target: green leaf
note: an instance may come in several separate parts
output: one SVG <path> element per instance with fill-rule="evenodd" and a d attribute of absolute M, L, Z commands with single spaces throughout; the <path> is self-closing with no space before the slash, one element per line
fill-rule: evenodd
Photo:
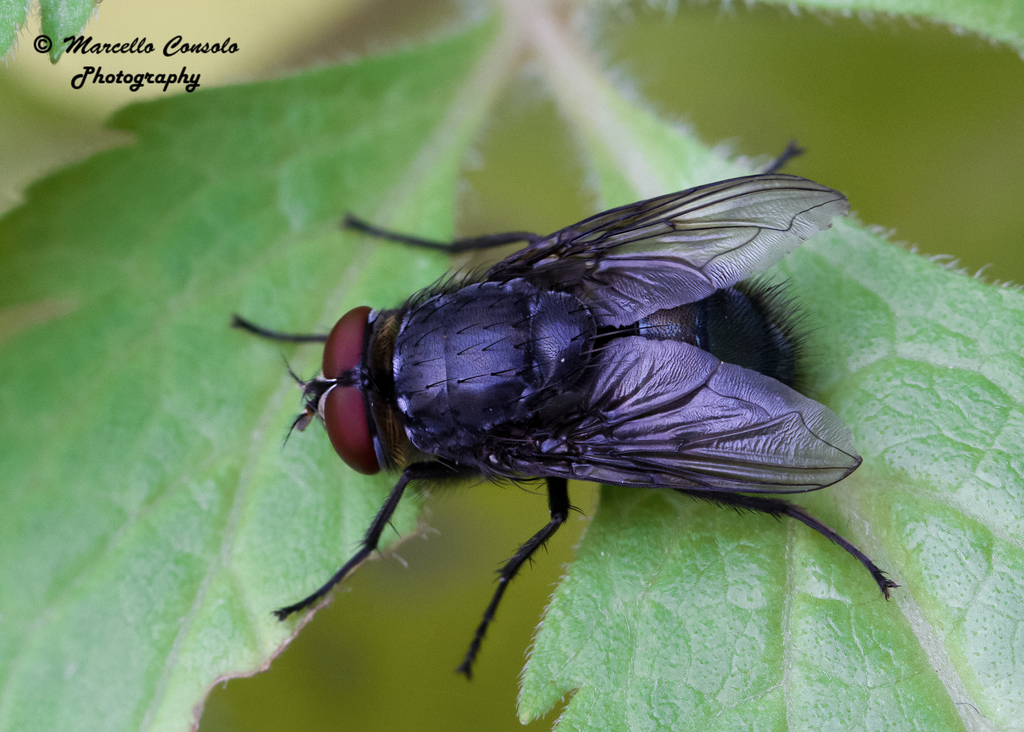
<path fill-rule="evenodd" d="M 885 16 L 904 16 L 920 18 L 932 22 L 945 24 L 958 32 L 972 32 L 1009 45 L 1020 53 L 1024 52 L 1024 4 L 1017 0 L 973 0 L 967 3 L 960 0 L 807 0 L 800 3 L 804 8 L 841 13 L 876 13 Z"/>
<path fill-rule="evenodd" d="M 1024 656 L 1017 650 L 1024 614 L 1024 417 L 1024 296 L 1016 289 L 996 288 L 902 250 L 852 222 L 841 222 L 788 257 L 774 273 L 792 279 L 791 292 L 807 317 L 808 392 L 834 409 L 853 430 L 866 463 L 844 483 L 795 500 L 862 548 L 903 585 L 887 604 L 860 563 L 808 528 L 758 515 L 741 515 L 660 491 L 607 487 L 578 555 L 547 610 L 524 676 L 519 713 L 525 722 L 546 712 L 567 693 L 575 693 L 559 723 L 559 730 L 666 729 L 960 729 L 984 720 L 995 729 L 1018 729 L 1024 706 Z M 543 55 L 555 94 L 581 133 L 608 206 L 679 185 L 679 176 L 713 160 L 686 130 L 671 127 L 619 97 L 585 57 L 562 52 Z"/>
<path fill-rule="evenodd" d="M 434 45 L 285 79 L 129 107 L 112 124 L 136 134 L 136 144 L 103 154 L 32 187 L 28 203 L 0 220 L 0 412 L 0 470 L 5 483 L 0 501 L 0 730 L 185 729 L 216 678 L 253 673 L 269 661 L 296 630 L 296 622 L 278 623 L 269 611 L 305 596 L 333 572 L 364 531 L 392 480 L 355 478 L 336 458 L 321 430 L 281 448 L 281 435 L 298 405 L 296 389 L 283 374 L 279 349 L 227 327 L 233 311 L 287 331 L 327 328 L 346 308 L 363 301 L 386 306 L 445 272 L 444 257 L 375 245 L 339 230 L 339 215 L 347 210 L 442 237 L 451 235 L 458 165 L 506 67 L 509 49 L 485 26 Z M 317 369 L 315 348 L 285 350 L 300 373 Z M 414 527 L 415 500 L 407 502 L 393 523 L 403 533 Z"/>
<path fill-rule="evenodd" d="M 7 54 L 17 39 L 19 29 L 24 25 L 30 5 L 29 0 L 0 0 L 0 54 Z"/>
<path fill-rule="evenodd" d="M 96 7 L 92 0 L 39 0 L 40 33 L 50 39 L 49 54 L 55 64 L 62 54 L 65 46 L 62 40 L 67 37 L 80 34 Z M 6 54 L 13 46 L 26 20 L 31 3 L 27 0 L 0 0 L 0 55 Z"/>
<path fill-rule="evenodd" d="M 86 23 L 96 7 L 92 0 L 39 0 L 41 21 L 41 30 L 44 35 L 48 36 L 53 44 L 50 53 L 51 60 L 55 63 L 63 53 L 64 45 L 63 40 L 70 36 L 79 34 L 84 28 Z"/>
<path fill-rule="evenodd" d="M 1005 43 L 1020 53 L 1024 53 L 1024 4 L 1018 0 L 803 0 L 795 3 L 778 0 L 760 0 L 762 4 L 783 6 L 794 11 L 802 9 L 845 15 L 857 14 L 867 17 L 877 14 L 886 17 L 903 17 L 920 19 L 933 23 L 940 23 L 948 26 L 957 33 L 975 33 L 995 41 Z M 648 0 L 654 7 L 664 7 L 674 10 L 678 4 L 677 0 Z"/>

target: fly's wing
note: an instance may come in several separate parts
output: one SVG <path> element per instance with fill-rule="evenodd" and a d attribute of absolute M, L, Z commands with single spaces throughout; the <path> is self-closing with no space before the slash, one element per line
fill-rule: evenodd
<path fill-rule="evenodd" d="M 568 289 L 584 299 L 603 325 L 630 324 L 655 311 L 697 301 L 760 272 L 775 264 L 804 240 L 829 227 L 834 216 L 849 212 L 848 200 L 837 191 L 794 175 L 768 174 L 737 178 L 662 196 L 604 212 L 540 240 L 499 262 L 487 274 L 488 279 L 524 277 Z"/>
<path fill-rule="evenodd" d="M 552 430 L 534 435 L 534 443 L 507 444 L 503 456 L 511 471 L 523 475 L 550 476 L 623 485 L 729 491 L 785 493 L 817 490 L 843 479 L 860 464 L 850 431 L 831 410 L 770 378 L 750 370 L 723 362 L 697 347 L 681 342 L 648 340 L 637 336 L 614 339 L 600 354 L 598 366 L 577 411 Z"/>

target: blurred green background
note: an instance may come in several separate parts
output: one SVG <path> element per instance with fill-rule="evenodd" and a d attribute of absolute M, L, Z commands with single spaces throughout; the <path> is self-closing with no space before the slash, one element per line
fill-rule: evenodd
<path fill-rule="evenodd" d="M 1024 281 L 1024 175 L 1024 65 L 1014 52 L 937 27 L 891 19 L 832 18 L 769 7 L 723 9 L 717 5 L 685 5 L 670 14 L 633 4 L 599 12 L 585 26 L 595 51 L 621 82 L 663 115 L 694 127 L 704 140 L 766 161 L 794 138 L 809 150 L 786 169 L 843 190 L 861 220 L 893 230 L 893 240 L 916 244 L 922 253 L 954 255 L 972 272 L 985 265 L 987 279 Z M 541 611 L 586 523 L 575 517 L 512 587 L 483 648 L 472 683 L 453 674 L 493 589 L 493 572 L 514 549 L 547 521 L 546 499 L 514 487 L 480 487 L 436 493 L 423 519 L 433 528 L 403 543 L 395 556 L 367 564 L 263 675 L 222 685 L 211 694 L 201 728 L 202 732 L 364 729 L 427 730 L 521 728 L 515 714 L 518 675 Z M 337 3 L 309 0 L 284 12 L 268 3 L 223 3 L 217 8 L 186 2 L 138 5 L 106 0 L 87 31 L 105 39 L 187 32 L 211 41 L 229 34 L 244 50 L 238 57 L 201 60 L 204 85 L 256 79 L 444 34 L 464 14 L 466 3 L 395 0 Z M 594 197 L 572 141 L 538 79 L 528 70 L 505 94 L 465 167 L 459 215 L 460 235 L 524 228 L 545 233 L 594 213 Z M 101 120 L 116 107 L 141 99 L 120 87 L 71 92 L 68 58 L 54 67 L 31 51 L 32 29 L 22 36 L 21 50 L 0 74 L 0 210 L 14 205 L 29 180 L 124 139 L 101 128 Z M 596 487 L 575 484 L 572 498 L 587 514 L 595 507 Z M 558 710 L 530 728 L 547 729 Z"/>

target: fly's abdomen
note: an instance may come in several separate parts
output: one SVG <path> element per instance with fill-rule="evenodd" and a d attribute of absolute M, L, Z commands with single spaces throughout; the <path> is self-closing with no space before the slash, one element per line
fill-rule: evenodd
<path fill-rule="evenodd" d="M 792 387 L 797 380 L 800 340 L 796 334 L 795 317 L 791 307 L 779 288 L 747 283 L 741 286 L 725 288 L 698 302 L 656 312 L 637 323 L 637 332 L 650 339 L 684 341 L 709 352 L 723 361 L 754 370 Z"/>
<path fill-rule="evenodd" d="M 454 292 L 438 294 L 413 307 L 405 317 L 394 348 L 395 399 L 406 420 L 408 437 L 423 451 L 437 455 L 480 442 L 484 432 L 500 424 L 528 419 L 547 399 L 574 386 L 588 361 L 595 326 L 590 314 L 575 297 L 564 293 L 539 290 L 525 281 L 517 279 L 502 283 L 487 282 L 470 285 Z"/>

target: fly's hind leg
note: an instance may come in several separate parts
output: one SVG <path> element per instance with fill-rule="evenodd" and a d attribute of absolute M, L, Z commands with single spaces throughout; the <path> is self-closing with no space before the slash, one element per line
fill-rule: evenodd
<path fill-rule="evenodd" d="M 529 232 L 508 232 L 454 240 L 450 242 L 440 242 L 402 234 L 377 227 L 350 214 L 346 214 L 342 226 L 379 238 L 425 248 L 454 253 L 490 248 L 518 242 L 533 243 L 544 238 Z"/>
<path fill-rule="evenodd" d="M 478 628 L 462 663 L 457 669 L 457 673 L 464 674 L 467 678 L 471 677 L 472 666 L 488 627 L 494 617 L 496 610 L 509 583 L 515 576 L 523 564 L 530 559 L 531 555 L 549 539 L 566 521 L 571 507 L 567 490 L 567 481 L 563 478 L 547 478 L 550 519 L 549 523 L 526 542 L 504 566 L 499 572 L 498 586 Z"/>
<path fill-rule="evenodd" d="M 796 519 L 840 546 L 857 559 L 866 567 L 886 599 L 890 599 L 890 590 L 899 586 L 889 579 L 881 569 L 858 548 L 825 524 L 794 504 L 781 499 L 717 491 L 694 491 L 677 489 L 679 492 L 697 499 L 708 500 L 738 509 L 745 509 L 767 513 L 778 518 L 786 516 Z"/>
<path fill-rule="evenodd" d="M 762 170 L 760 174 L 769 174 L 779 172 L 790 160 L 803 154 L 806 150 L 800 147 L 795 140 L 789 142 L 781 154 L 771 163 Z"/>

